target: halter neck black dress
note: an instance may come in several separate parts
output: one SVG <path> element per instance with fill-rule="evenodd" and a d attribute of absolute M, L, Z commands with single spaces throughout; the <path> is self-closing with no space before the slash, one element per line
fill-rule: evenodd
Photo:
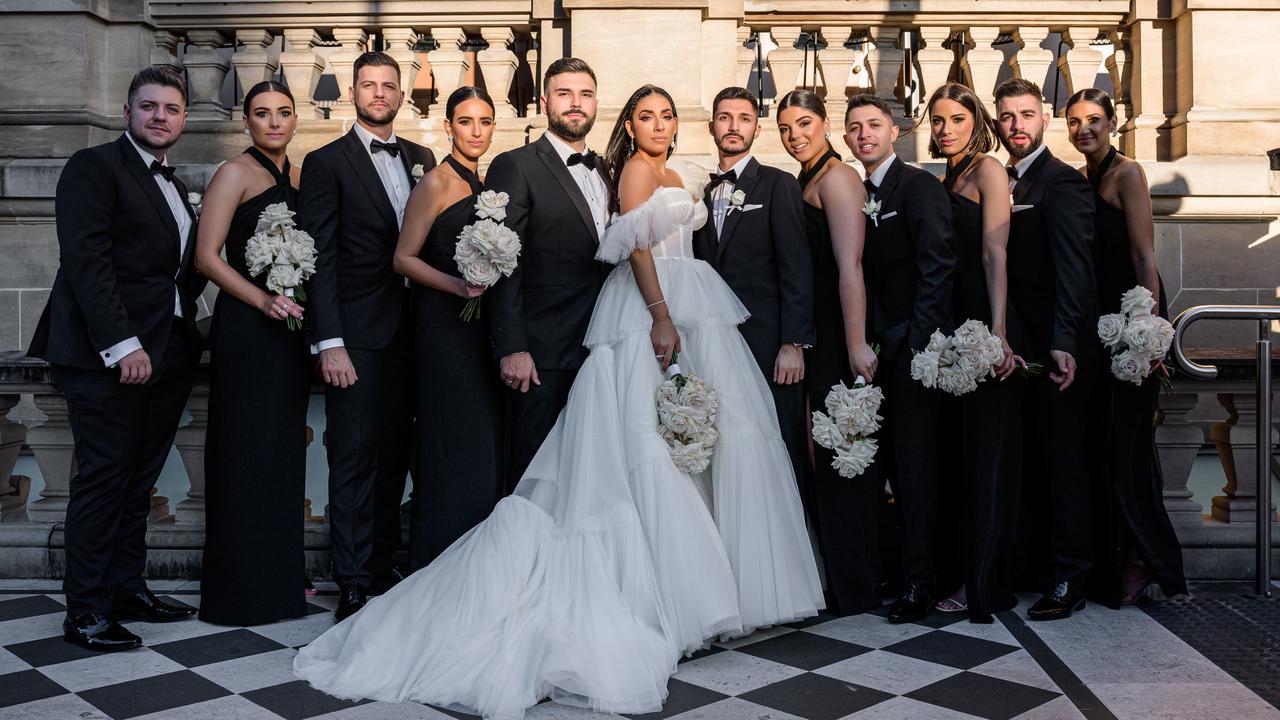
<path fill-rule="evenodd" d="M 1096 442 L 1101 452 L 1095 477 L 1100 484 L 1094 491 L 1095 576 L 1090 588 L 1099 601 L 1115 606 L 1122 600 L 1121 581 L 1133 550 L 1167 597 L 1187 592 L 1181 550 L 1163 503 L 1162 480 L 1154 443 L 1154 421 L 1160 385 L 1154 376 L 1139 386 L 1116 379 L 1107 369 L 1105 382 L 1099 384 L 1095 407 L 1095 426 L 1102 431 Z M 1120 312 L 1121 294 L 1140 284 L 1133 266 L 1129 233 L 1124 210 L 1111 205 L 1100 193 L 1101 181 L 1113 164 L 1117 153 L 1113 147 L 1098 168 L 1087 176 L 1094 191 L 1095 211 L 1094 265 L 1102 314 Z M 1162 281 L 1158 308 L 1162 317 L 1168 317 Z M 1109 357 L 1104 357 L 1103 368 L 1109 368 Z"/>
<path fill-rule="evenodd" d="M 205 544 L 202 569 L 200 619 L 214 624 L 257 625 L 307 614 L 304 592 L 304 504 L 308 411 L 312 364 L 304 330 L 289 330 L 284 321 L 269 318 L 224 290 L 217 297 L 209 340 L 211 355 L 209 409 L 205 454 Z M 265 292 L 267 273 L 251 278 L 245 256 L 248 239 L 254 234 L 259 216 L 268 205 L 283 202 L 296 211 L 297 190 L 291 186 L 287 159 L 283 171 L 254 147 L 245 152 L 271 173 L 276 183 L 235 208 L 224 248 L 229 265 Z"/>
<path fill-rule="evenodd" d="M 481 317 L 465 323 L 459 317 L 467 301 L 459 296 L 415 284 L 413 288 L 415 365 L 417 374 L 417 436 L 410 548 L 413 571 L 423 567 L 475 525 L 487 518 L 503 495 L 504 459 L 502 435 L 503 395 L 484 311 L 487 297 L 481 295 Z M 443 160 L 471 187 L 471 194 L 444 209 L 434 221 L 418 257 L 425 263 L 451 276 L 462 277 L 453 255 L 461 228 L 476 221 L 474 206 L 482 187 L 474 173 L 450 156 Z"/>

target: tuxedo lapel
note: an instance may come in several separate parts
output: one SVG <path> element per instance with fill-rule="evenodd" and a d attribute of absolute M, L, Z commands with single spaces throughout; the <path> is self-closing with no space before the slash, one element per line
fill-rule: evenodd
<path fill-rule="evenodd" d="M 413 177 L 412 168 L 415 158 L 411 158 L 410 146 L 401 140 L 401 151 L 398 156 L 404 168 L 409 185 L 411 191 L 416 184 L 416 178 Z"/>
<path fill-rule="evenodd" d="M 164 224 L 175 243 L 179 242 L 179 228 L 167 201 L 157 185 L 150 169 L 146 166 L 128 138 L 122 135 L 117 142 L 125 166 L 148 199 Z"/>
<path fill-rule="evenodd" d="M 195 240 L 198 220 L 196 215 L 188 200 L 188 192 L 186 186 L 176 176 L 173 181 L 182 199 L 183 205 L 189 216 L 191 221 L 188 232 L 188 236 L 184 244 L 182 256 L 180 260 L 180 267 L 186 267 L 189 263 L 194 254 Z"/>
<path fill-rule="evenodd" d="M 359 138 L 354 129 L 347 134 L 347 142 L 344 153 L 364 188 L 378 211 L 389 224 L 398 227 L 398 222 L 396 213 L 366 149 L 362 145 Z"/>
<path fill-rule="evenodd" d="M 876 191 L 875 199 L 883 205 L 893 197 L 903 171 L 903 166 L 900 158 L 896 158 L 888 169 L 882 182 Z"/>
<path fill-rule="evenodd" d="M 745 213 L 741 210 L 733 211 L 727 208 L 719 238 L 716 255 L 717 262 L 721 259 L 741 217 Z M 759 165 L 755 159 L 751 158 L 746 165 L 734 188 L 735 193 L 740 190 L 749 198 L 753 188 L 759 178 Z M 761 209 L 767 213 L 770 209 L 766 207 Z M 733 207 L 731 202 L 729 208 Z"/>
<path fill-rule="evenodd" d="M 1021 204 L 1022 199 L 1028 194 L 1052 156 L 1051 151 L 1047 148 L 1040 154 L 1020 177 L 1012 192 L 1014 204 Z"/>
<path fill-rule="evenodd" d="M 589 204 L 565 164 L 552 146 L 549 140 L 544 135 L 535 145 L 540 160 L 545 164 L 577 209 L 582 221 L 594 240 L 598 244 L 600 239 L 597 232 L 595 222 Z"/>

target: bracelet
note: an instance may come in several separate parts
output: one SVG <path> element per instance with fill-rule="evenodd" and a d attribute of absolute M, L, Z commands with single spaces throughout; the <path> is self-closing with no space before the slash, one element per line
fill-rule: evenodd
<path fill-rule="evenodd" d="M 657 306 L 661 304 L 665 304 L 665 299 L 661 299 L 657 301 L 646 305 L 646 309 L 650 309 Z"/>

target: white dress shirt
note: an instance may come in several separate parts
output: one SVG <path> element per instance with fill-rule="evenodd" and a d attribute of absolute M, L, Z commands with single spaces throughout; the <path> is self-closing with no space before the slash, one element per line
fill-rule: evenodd
<path fill-rule="evenodd" d="M 587 201 L 591 211 L 598 237 L 602 236 L 609 219 L 608 204 L 609 191 L 600 173 L 580 163 L 572 166 L 567 166 L 568 158 L 577 151 L 549 130 L 545 135 L 565 165 Z M 584 149 L 583 154 L 588 151 Z"/>
<path fill-rule="evenodd" d="M 713 190 L 711 208 L 717 236 L 719 239 L 730 204 L 730 198 L 736 187 L 736 183 L 726 181 L 721 183 Z M 751 155 L 747 153 L 729 169 L 735 173 L 735 177 L 740 177 L 751 159 Z"/>
<path fill-rule="evenodd" d="M 867 179 L 877 188 L 877 193 L 879 188 L 883 183 L 886 176 L 893 163 L 897 160 L 896 153 L 891 153 L 870 175 Z"/>
<path fill-rule="evenodd" d="M 184 199 L 174 183 L 157 173 L 153 177 L 166 201 L 178 227 L 180 264 L 185 251 L 192 222 L 192 218 L 187 209 Z M 112 368 L 124 357 L 142 347 L 138 336 L 133 336 L 99 353 L 107 368 Z M 125 135 L 138 153 L 149 172 L 152 162 L 156 161 L 155 156 L 145 150 L 126 132 Z M 175 273 L 174 302 L 174 314 L 179 318 L 183 317 L 180 294 L 177 287 Z M 168 166 L 167 157 L 160 165 Z"/>
<path fill-rule="evenodd" d="M 1034 151 L 1011 166 L 1017 171 L 1018 180 L 1022 177 L 1030 166 L 1045 151 L 1047 146 L 1043 144 Z M 1009 190 L 1012 192 L 1018 181 L 1013 178 L 1009 178 Z"/>

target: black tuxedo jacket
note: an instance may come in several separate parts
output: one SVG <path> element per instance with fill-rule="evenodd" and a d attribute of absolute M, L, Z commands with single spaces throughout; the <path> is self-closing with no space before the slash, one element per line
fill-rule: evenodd
<path fill-rule="evenodd" d="M 308 337 L 313 344 L 327 339 L 342 338 L 345 346 L 373 350 L 388 346 L 400 322 L 407 291 L 403 278 L 393 271 L 393 257 L 399 234 L 396 211 L 359 136 L 354 130 L 305 156 L 299 191 L 297 225 L 314 237 L 317 254 L 316 271 L 308 283 L 306 300 Z M 398 136 L 401 149 L 399 155 L 411 188 L 414 183 L 410 168 L 420 163 L 426 171 L 435 166 L 435 158 L 431 150 Z"/>
<path fill-rule="evenodd" d="M 496 358 L 518 352 L 530 352 L 537 367 L 554 370 L 577 370 L 588 355 L 583 342 L 597 296 L 612 266 L 595 260 L 599 239 L 588 202 L 549 140 L 544 135 L 538 141 L 498 155 L 489 167 L 485 188 L 509 194 L 505 224 L 519 235 L 522 244 L 518 267 L 510 277 L 501 280 L 484 296 Z M 606 178 L 603 166 L 596 169 Z"/>
<path fill-rule="evenodd" d="M 814 307 L 815 297 L 813 265 L 804 226 L 802 192 L 795 178 L 779 169 L 762 165 L 753 158 L 747 162 L 734 188 L 745 193 L 744 205 L 762 205 L 759 209 L 730 212 L 724 220 L 721 234 L 717 240 L 710 190 L 703 196 L 708 209 L 708 220 L 693 238 L 695 256 L 714 267 L 752 315 L 739 328 L 766 377 L 771 377 L 779 347 L 788 342 L 815 345 Z"/>
<path fill-rule="evenodd" d="M 907 165 L 895 158 L 873 198 L 881 204 L 877 220 L 867 217 L 862 261 L 868 298 L 868 328 L 870 337 L 880 344 L 881 358 L 891 362 L 909 350 L 922 351 L 935 329 L 950 333 L 953 310 L 953 276 L 957 263 L 953 242 L 950 199 L 943 185 L 927 171 Z"/>
<path fill-rule="evenodd" d="M 1020 178 L 1013 191 L 1015 210 L 1012 215 L 1008 247 L 1008 271 L 1009 303 L 1015 307 L 1022 321 L 1025 347 L 1014 350 L 1031 362 L 1049 362 L 1051 349 L 1070 352 L 1080 365 L 1096 364 L 1099 346 L 1096 335 L 1097 297 L 1091 253 L 1094 240 L 1094 210 L 1092 189 L 1083 175 L 1052 155 L 1047 147 Z"/>
<path fill-rule="evenodd" d="M 28 353 L 53 364 L 86 369 L 105 369 L 100 352 L 136 335 L 154 364 L 161 363 L 173 326 L 175 284 L 179 292 L 183 315 L 189 327 L 191 362 L 198 362 L 202 349 L 195 327 L 196 299 L 207 281 L 193 269 L 196 229 L 195 214 L 186 202 L 187 190 L 175 176 L 174 182 L 192 221 L 183 253 L 173 212 L 147 166 L 125 134 L 116 141 L 78 151 L 66 162 L 56 189 L 55 212 L 61 262 L 47 304 L 39 320 Z"/>

